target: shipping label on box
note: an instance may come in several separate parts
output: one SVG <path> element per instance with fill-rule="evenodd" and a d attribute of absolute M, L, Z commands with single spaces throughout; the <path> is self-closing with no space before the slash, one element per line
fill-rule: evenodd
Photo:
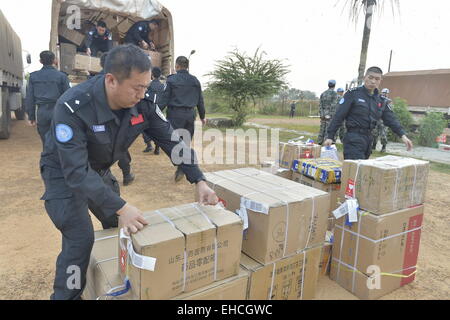
<path fill-rule="evenodd" d="M 227 209 L 234 212 L 244 213 L 248 220 L 248 228 L 245 232 L 243 243 L 243 251 L 254 259 L 262 263 L 269 263 L 287 256 L 291 255 L 300 250 L 318 245 L 324 241 L 327 224 L 328 215 L 330 211 L 330 195 L 323 191 L 302 185 L 298 183 L 252 168 L 216 172 L 205 174 L 209 185 L 214 189 L 218 196 L 225 204 Z"/>
<path fill-rule="evenodd" d="M 266 265 L 260 263 L 245 254 L 242 254 L 241 261 L 241 266 L 250 272 L 250 276 L 248 292 L 248 300 L 306 300 L 313 299 L 316 291 L 319 268 L 321 250 L 321 246 L 305 250 L 301 252 Z"/>
<path fill-rule="evenodd" d="M 420 206 L 406 209 L 383 215 L 377 215 L 364 211 L 360 211 L 358 223 L 349 224 L 344 216 L 337 220 L 334 232 L 334 240 L 331 278 L 362 299 L 372 299 L 380 297 L 399 287 L 414 281 L 419 250 L 424 208 L 421 204 Z M 370 281 L 381 281 L 381 286 L 372 286 Z M 361 283 L 365 278 L 367 285 Z"/>
<path fill-rule="evenodd" d="M 375 214 L 380 214 L 387 213 L 422 204 L 424 203 L 429 169 L 429 162 L 410 158 L 405 158 L 393 156 L 389 156 L 370 160 L 358 160 L 360 161 L 349 160 L 345 161 L 343 167 L 342 180 L 341 199 L 355 197 L 358 201 L 360 208 L 371 212 Z"/>
<path fill-rule="evenodd" d="M 242 220 L 233 213 L 220 208 L 190 204 L 182 206 L 145 213 L 144 216 L 149 223 L 144 229 L 132 236 L 132 249 L 121 248 L 121 256 L 127 258 L 121 260 L 119 271 L 123 277 L 128 274 L 134 293 L 142 300 L 168 299 L 185 292 L 189 292 L 219 280 L 236 275 L 239 269 L 239 260 L 242 242 Z M 138 268 L 132 259 L 133 251 L 139 255 L 156 259 L 154 271 Z"/>

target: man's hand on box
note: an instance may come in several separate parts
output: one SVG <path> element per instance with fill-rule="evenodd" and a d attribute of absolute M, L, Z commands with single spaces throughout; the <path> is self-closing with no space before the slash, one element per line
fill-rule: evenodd
<path fill-rule="evenodd" d="M 124 230 L 126 235 L 130 235 L 130 233 L 136 233 L 144 228 L 144 226 L 149 223 L 145 220 L 141 211 L 135 207 L 127 204 L 123 207 L 117 213 L 119 216 L 120 224 Z"/>
<path fill-rule="evenodd" d="M 197 185 L 197 191 L 199 196 L 199 200 L 200 204 L 207 205 L 216 205 L 219 201 L 217 196 L 215 192 L 210 188 L 209 187 L 205 181 L 200 181 Z"/>
<path fill-rule="evenodd" d="M 407 151 L 411 151 L 413 148 L 413 144 L 411 140 L 405 135 L 402 136 L 402 140 L 405 144 L 407 149 Z"/>

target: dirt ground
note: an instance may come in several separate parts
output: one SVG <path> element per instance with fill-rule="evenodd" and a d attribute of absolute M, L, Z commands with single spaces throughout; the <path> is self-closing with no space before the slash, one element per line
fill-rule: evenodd
<path fill-rule="evenodd" d="M 51 222 L 46 213 L 43 201 L 39 201 L 44 189 L 39 173 L 38 165 L 41 148 L 41 143 L 35 128 L 27 127 L 24 121 L 14 121 L 10 140 L 0 140 L 0 233 L 2 237 L 0 244 L 0 299 L 48 299 L 51 293 L 56 258 L 61 246 L 61 236 Z M 450 256 L 449 251 L 450 209 L 450 176 L 430 171 L 425 219 L 416 281 L 384 297 L 383 299 L 450 299 Z M 194 187 L 185 182 L 175 185 L 172 181 L 174 171 L 166 155 L 156 156 L 143 154 L 144 142 L 139 138 L 131 149 L 133 168 L 137 178 L 134 184 L 121 190 L 123 198 L 144 211 L 171 206 L 194 201 Z M 355 299 L 357 298 L 326 277 L 320 277 L 317 299 Z M 214 165 L 202 167 L 206 171 L 211 171 L 235 168 L 232 166 Z M 116 165 L 112 170 L 121 182 L 121 172 Z M 96 231 L 101 228 L 97 220 L 93 218 Z"/>

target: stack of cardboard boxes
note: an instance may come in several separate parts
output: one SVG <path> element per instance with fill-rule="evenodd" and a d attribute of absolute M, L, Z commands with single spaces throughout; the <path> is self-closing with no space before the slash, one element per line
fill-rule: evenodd
<path fill-rule="evenodd" d="M 247 298 L 251 300 L 258 299 L 310 299 L 314 297 L 316 288 L 321 250 L 324 242 L 329 208 L 329 196 L 326 192 L 320 191 L 256 169 L 247 168 L 242 169 L 223 171 L 206 174 L 209 185 L 217 194 L 224 206 L 229 210 L 237 213 L 243 219 L 245 228 L 242 249 L 241 266 L 250 272 L 249 286 Z"/>
<path fill-rule="evenodd" d="M 358 200 L 357 222 L 350 223 L 350 219 L 346 214 L 337 220 L 334 233 L 334 242 L 332 255 L 331 278 L 339 283 L 343 287 L 362 299 L 376 299 L 404 285 L 412 282 L 415 278 L 423 218 L 425 195 L 429 166 L 428 162 L 414 159 L 389 156 L 373 160 L 345 161 L 343 168 L 341 197 Z"/>
<path fill-rule="evenodd" d="M 86 299 L 101 298 L 113 298 L 106 294 L 126 289 L 120 287 L 127 283 L 130 288 L 126 293 L 117 297 L 121 299 L 146 300 L 175 299 L 246 299 L 248 273 L 242 270 L 239 265 L 242 242 L 242 221 L 237 215 L 222 208 L 200 206 L 196 203 L 145 213 L 144 217 L 150 224 L 130 238 L 120 237 L 117 229 L 105 237 L 103 232 L 97 233 L 88 274 L 87 287 L 84 294 Z"/>

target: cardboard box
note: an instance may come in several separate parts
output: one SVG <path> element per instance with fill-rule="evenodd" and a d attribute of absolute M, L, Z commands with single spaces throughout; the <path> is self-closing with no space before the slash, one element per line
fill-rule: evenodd
<path fill-rule="evenodd" d="M 151 60 L 152 67 L 157 67 L 161 68 L 162 64 L 162 57 L 161 53 L 155 51 L 145 50 L 144 51 L 150 56 Z"/>
<path fill-rule="evenodd" d="M 117 25 L 117 27 L 118 31 L 122 34 L 126 34 L 129 29 L 130 29 L 133 24 L 133 22 L 126 18 L 121 22 Z"/>
<path fill-rule="evenodd" d="M 318 277 L 321 246 L 305 250 L 301 252 L 267 265 L 263 265 L 246 255 L 242 253 L 241 262 L 241 266 L 250 272 L 250 276 L 247 299 L 251 300 L 307 300 L 315 298 Z"/>
<path fill-rule="evenodd" d="M 383 157 L 371 160 L 362 160 L 358 161 L 348 160 L 344 162 L 342 178 L 341 199 L 352 196 L 357 198 L 360 208 L 376 214 L 383 214 L 422 204 L 424 203 L 429 169 L 429 162 L 415 159 L 392 156 Z"/>
<path fill-rule="evenodd" d="M 311 178 L 317 181 L 328 184 L 333 184 L 341 182 L 342 167 L 342 162 L 338 160 L 322 158 L 318 159 L 302 159 L 293 161 L 293 170 L 298 172 Z"/>
<path fill-rule="evenodd" d="M 248 272 L 241 269 L 238 275 L 216 282 L 188 293 L 180 294 L 170 300 L 246 300 L 247 288 L 249 275 Z M 96 293 L 92 295 L 84 293 L 82 297 L 86 300 L 114 300 L 140 300 L 134 293 L 133 288 L 125 294 L 117 297 L 108 296 L 105 294 L 113 289 L 123 285 L 123 281 L 117 270 L 119 262 L 117 257 L 110 260 L 103 262 L 97 266 L 98 272 L 96 273 L 95 284 Z M 113 290 L 113 292 L 121 291 L 120 289 Z"/>
<path fill-rule="evenodd" d="M 321 146 L 314 144 L 308 144 L 300 142 L 291 142 L 289 143 L 280 143 L 279 160 L 280 167 L 290 169 L 292 168 L 293 161 L 297 159 L 301 159 L 320 158 L 321 152 Z"/>
<path fill-rule="evenodd" d="M 117 271 L 118 265 L 118 229 L 95 231 L 95 242 L 92 250 L 89 264 L 86 276 L 86 286 L 82 296 L 84 300 L 97 300 L 97 298 L 104 300 L 111 299 L 113 298 L 111 297 L 102 296 L 112 289 L 118 286 L 123 285 L 123 281 L 120 277 Z M 132 293 L 130 293 L 115 299 L 130 299 Z"/>
<path fill-rule="evenodd" d="M 416 207 L 406 209 L 383 215 L 377 215 L 364 211 L 360 211 L 358 223 L 354 223 L 351 227 L 347 225 L 345 216 L 337 220 L 334 234 L 333 257 L 330 277 L 346 289 L 363 299 L 373 299 L 378 298 L 404 285 L 414 281 L 419 249 L 424 208 L 422 204 Z M 368 287 L 369 277 L 373 272 L 373 266 L 377 267 L 383 275 L 372 279 Z M 381 283 L 380 289 L 370 289 L 377 278 Z"/>
<path fill-rule="evenodd" d="M 74 74 L 74 67 L 76 51 L 76 46 L 72 44 L 68 43 L 61 43 L 60 46 L 60 57 L 59 62 L 60 66 L 60 70 L 70 75 Z"/>
<path fill-rule="evenodd" d="M 74 44 L 79 47 L 83 42 L 86 36 L 85 34 L 76 29 L 70 30 L 72 29 L 67 28 L 66 24 L 60 24 L 58 27 L 58 31 L 59 35 L 70 41 Z"/>
<path fill-rule="evenodd" d="M 93 73 L 97 73 L 101 72 L 102 68 L 100 64 L 100 58 L 94 57 L 89 56 L 80 54 L 76 54 L 75 57 L 74 64 L 74 68 L 72 68 L 76 71 L 88 71 Z"/>
<path fill-rule="evenodd" d="M 173 300 L 246 300 L 247 288 L 248 287 L 249 273 L 245 270 L 241 268 L 239 274 L 235 276 L 216 282 L 202 288 L 200 288 L 192 292 L 182 294 L 172 299 Z"/>
<path fill-rule="evenodd" d="M 195 204 L 187 205 L 145 213 L 144 217 L 149 223 L 144 229 L 131 237 L 134 250 L 137 254 L 157 259 L 154 271 L 150 271 L 138 268 L 130 261 L 130 252 L 121 248 L 119 255 L 121 257 L 120 272 L 123 278 L 127 273 L 135 295 L 141 300 L 168 299 L 176 296 L 184 292 L 189 292 L 208 285 L 214 282 L 236 275 L 239 271 L 239 263 L 242 241 L 242 220 L 235 214 L 220 208 Z"/>
<path fill-rule="evenodd" d="M 228 210 L 238 213 L 244 220 L 248 222 L 248 229 L 244 232 L 243 251 L 251 257 L 261 263 L 266 264 L 291 255 L 301 250 L 321 244 L 324 240 L 329 212 L 329 195 L 325 192 L 252 168 L 247 168 L 209 173 L 205 174 L 211 188 L 215 190 L 222 202 Z"/>
<path fill-rule="evenodd" d="M 278 163 L 275 163 L 275 161 L 267 161 L 263 163 L 261 163 L 261 171 L 267 172 L 278 176 L 286 179 L 291 180 L 292 178 L 292 170 L 283 168 L 279 168 Z"/>

